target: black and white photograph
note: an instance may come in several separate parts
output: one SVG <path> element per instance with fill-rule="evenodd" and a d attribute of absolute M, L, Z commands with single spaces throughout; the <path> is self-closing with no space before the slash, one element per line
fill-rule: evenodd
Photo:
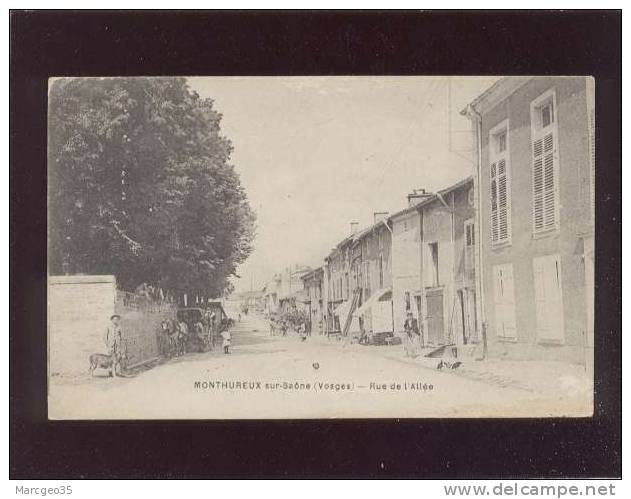
<path fill-rule="evenodd" d="M 315 498 L 331 495 L 387 496 L 622 496 L 622 452 L 622 19 L 621 10 L 498 10 L 447 5 L 431 10 L 345 10 L 345 3 L 301 11 L 297 5 L 242 10 L 239 4 L 189 7 L 186 1 L 175 10 L 110 5 L 92 10 L 9 10 L 9 261 L 8 394 L 10 491 L 17 495 L 246 495 Z M 226 481 L 209 488 L 203 479 Z"/>
<path fill-rule="evenodd" d="M 194 77 L 54 78 L 49 81 L 48 160 L 49 197 L 48 363 L 50 419 L 211 419 L 541 417 L 585 417 L 593 413 L 593 366 L 595 115 L 594 80 L 591 76 L 525 77 Z"/>

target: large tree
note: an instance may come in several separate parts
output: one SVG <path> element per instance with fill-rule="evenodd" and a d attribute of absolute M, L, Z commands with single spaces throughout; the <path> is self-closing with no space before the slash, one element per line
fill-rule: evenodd
<path fill-rule="evenodd" d="M 214 109 L 212 100 L 201 98 L 188 87 L 185 78 L 77 78 L 53 80 L 49 92 L 49 265 L 51 273 L 71 272 L 115 274 L 121 288 L 130 289 L 145 282 L 179 293 L 186 292 L 207 296 L 217 296 L 228 289 L 230 277 L 251 252 L 255 218 L 230 159 L 232 144 L 220 131 L 221 115 Z"/>

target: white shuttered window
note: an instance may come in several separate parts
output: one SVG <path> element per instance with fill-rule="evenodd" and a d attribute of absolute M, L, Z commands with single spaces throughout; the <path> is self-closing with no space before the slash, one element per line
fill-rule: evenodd
<path fill-rule="evenodd" d="M 489 136 L 490 177 L 491 217 L 490 223 L 491 231 L 491 241 L 496 244 L 510 241 L 511 235 L 511 196 L 509 166 L 509 140 L 508 121 L 504 121 L 492 129 Z"/>
<path fill-rule="evenodd" d="M 531 107 L 532 168 L 533 182 L 533 231 L 537 233 L 558 228 L 559 216 L 558 183 L 559 173 L 557 124 L 556 115 L 556 101 L 554 91 L 548 91 L 532 102 Z"/>
<path fill-rule="evenodd" d="M 542 340 L 548 340 L 558 342 L 562 342 L 564 338 L 564 321 L 561 276 L 561 260 L 559 255 L 550 255 L 533 259 L 533 267 L 536 309 L 537 339 Z"/>

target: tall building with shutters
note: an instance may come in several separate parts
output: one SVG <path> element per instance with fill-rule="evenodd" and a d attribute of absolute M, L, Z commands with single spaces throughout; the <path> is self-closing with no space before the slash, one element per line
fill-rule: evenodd
<path fill-rule="evenodd" d="M 595 120 L 593 79 L 584 77 L 510 77 L 501 79 L 462 111 L 471 119 L 475 133 L 476 151 L 475 197 L 477 222 L 475 226 L 478 285 L 481 297 L 481 318 L 485 325 L 489 357 L 563 360 L 583 364 L 591 371 L 593 363 Z"/>

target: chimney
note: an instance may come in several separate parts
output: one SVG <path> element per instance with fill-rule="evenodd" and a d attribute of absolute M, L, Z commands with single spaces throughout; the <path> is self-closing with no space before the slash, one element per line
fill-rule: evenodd
<path fill-rule="evenodd" d="M 375 224 L 388 218 L 389 212 L 385 211 L 381 211 L 383 212 L 374 212 L 373 215 L 373 223 Z"/>
<path fill-rule="evenodd" d="M 427 198 L 432 196 L 432 193 L 428 193 L 423 187 L 419 189 L 413 189 L 413 191 L 407 195 L 408 207 L 415 205 Z"/>
<path fill-rule="evenodd" d="M 355 221 L 351 222 L 350 221 L 351 235 L 357 234 L 359 227 L 359 222 Z"/>

